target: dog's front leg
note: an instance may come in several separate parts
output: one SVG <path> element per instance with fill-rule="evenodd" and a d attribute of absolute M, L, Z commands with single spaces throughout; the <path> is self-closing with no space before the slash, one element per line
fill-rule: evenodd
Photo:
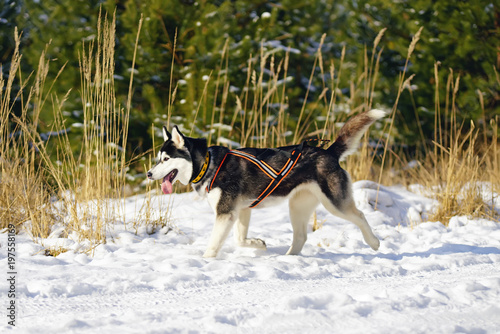
<path fill-rule="evenodd" d="M 206 251 L 203 256 L 206 258 L 211 257 L 215 257 L 218 253 L 227 237 L 232 227 L 238 216 L 235 212 L 221 214 L 217 213 L 215 223 L 211 235 L 208 247 Z"/>
<path fill-rule="evenodd" d="M 234 233 L 234 237 L 237 245 L 241 247 L 247 247 L 261 249 L 266 249 L 266 245 L 264 241 L 260 239 L 254 238 L 247 238 L 248 232 L 251 212 L 251 208 L 245 208 L 240 211 L 239 216 L 236 222 Z"/>

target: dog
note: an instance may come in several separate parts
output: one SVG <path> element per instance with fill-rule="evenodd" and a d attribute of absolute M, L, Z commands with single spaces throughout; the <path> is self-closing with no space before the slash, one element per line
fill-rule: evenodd
<path fill-rule="evenodd" d="M 206 196 L 216 215 L 215 222 L 204 257 L 216 257 L 234 224 L 235 226 L 234 237 L 238 246 L 266 249 L 264 240 L 247 237 L 252 209 L 272 206 L 288 199 L 290 219 L 293 229 L 293 241 L 286 255 L 299 255 L 306 241 L 308 221 L 315 209 L 320 203 L 332 214 L 354 223 L 361 231 L 365 242 L 374 250 L 378 250 L 380 243 L 370 227 L 363 213 L 356 208 L 353 198 L 351 180 L 349 175 L 338 163 L 357 150 L 362 135 L 373 122 L 385 116 L 385 111 L 374 109 L 350 118 L 343 126 L 333 144 L 326 149 L 303 144 L 269 149 L 245 148 L 234 150 L 221 146 L 207 147 L 207 140 L 203 138 L 193 138 L 183 135 L 176 125 L 170 134 L 163 126 L 164 142 L 158 154 L 158 161 L 146 174 L 150 180 L 162 180 L 161 189 L 164 194 L 172 193 L 174 182 L 178 181 L 185 185 L 191 184 L 200 195 Z"/>

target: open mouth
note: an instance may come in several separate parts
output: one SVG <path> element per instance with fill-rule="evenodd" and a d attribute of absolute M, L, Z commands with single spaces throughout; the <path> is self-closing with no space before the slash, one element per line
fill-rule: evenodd
<path fill-rule="evenodd" d="M 162 192 L 165 194 L 171 194 L 173 191 L 173 182 L 178 173 L 178 169 L 174 169 L 164 177 L 161 186 Z"/>

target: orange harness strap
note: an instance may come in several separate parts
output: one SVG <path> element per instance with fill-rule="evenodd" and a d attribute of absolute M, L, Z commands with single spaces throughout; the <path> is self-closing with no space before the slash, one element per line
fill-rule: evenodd
<path fill-rule="evenodd" d="M 229 151 L 224 157 L 213 178 L 209 188 L 206 189 L 208 193 L 212 188 L 215 180 L 226 158 L 229 154 L 243 158 L 253 163 L 272 180 L 264 190 L 250 206 L 251 209 L 255 207 L 272 193 L 279 185 L 282 181 L 290 172 L 296 164 L 302 153 L 303 144 L 300 144 L 291 154 L 291 156 L 280 171 L 281 172 L 276 172 L 273 168 L 263 161 L 248 153 L 236 150 Z"/>

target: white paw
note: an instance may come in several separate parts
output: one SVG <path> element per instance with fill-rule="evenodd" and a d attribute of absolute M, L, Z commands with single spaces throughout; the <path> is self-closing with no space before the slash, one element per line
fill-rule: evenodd
<path fill-rule="evenodd" d="M 251 245 L 250 247 L 254 247 L 254 248 L 266 250 L 267 248 L 265 241 L 261 239 L 250 239 Z"/>
<path fill-rule="evenodd" d="M 380 243 L 379 238 L 378 240 L 375 236 L 375 238 L 371 239 L 368 243 L 371 248 L 376 251 L 379 249 Z"/>
<path fill-rule="evenodd" d="M 212 258 L 216 257 L 217 253 L 216 251 L 208 249 L 205 253 L 204 252 L 203 258 Z"/>
<path fill-rule="evenodd" d="M 242 247 L 246 247 L 260 249 L 266 250 L 267 249 L 266 244 L 263 240 L 255 238 L 250 238 L 252 239 L 246 239 L 243 241 L 239 242 L 239 246 Z"/>
<path fill-rule="evenodd" d="M 300 255 L 301 250 L 294 250 L 292 246 L 287 252 L 285 255 Z"/>

